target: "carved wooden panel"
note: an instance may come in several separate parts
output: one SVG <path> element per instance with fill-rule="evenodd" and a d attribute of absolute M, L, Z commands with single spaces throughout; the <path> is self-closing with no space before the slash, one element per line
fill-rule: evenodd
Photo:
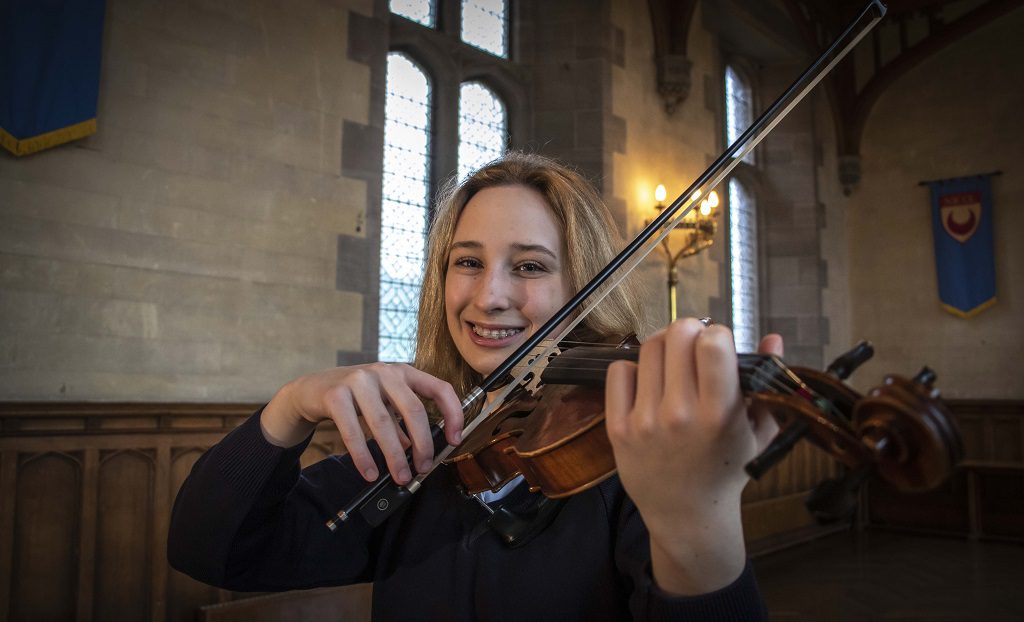
<path fill-rule="evenodd" d="M 75 618 L 81 495 L 81 456 L 58 453 L 31 453 L 19 460 L 15 502 L 4 511 L 14 510 L 13 564 L 10 610 L 12 620 L 66 620 Z"/>
<path fill-rule="evenodd" d="M 155 479 L 154 452 L 126 451 L 101 452 L 97 492 L 97 520 L 95 524 L 95 563 L 94 620 L 149 620 L 150 590 L 153 566 L 151 542 L 154 536 L 153 498 Z"/>
<path fill-rule="evenodd" d="M 209 587 L 171 569 L 166 562 L 166 535 L 172 505 L 177 491 L 201 453 L 248 417 L 258 406 L 247 404 L 0 404 L 0 620 L 137 620 L 193 622 L 201 607 L 252 597 Z M 837 474 L 836 465 L 825 453 L 804 442 L 759 482 L 751 482 L 744 494 L 744 523 L 752 551 L 765 550 L 820 533 L 802 502 L 820 480 Z M 974 482 L 973 494 L 990 494 L 990 501 L 979 505 L 992 532 L 1010 529 L 1021 506 L 1022 479 L 1012 469 L 1024 453 L 1024 418 L 1020 404 L 955 402 L 969 459 L 995 465 L 987 479 Z M 306 466 L 342 449 L 337 434 L 328 426 L 319 429 L 301 461 Z M 352 607 L 364 607 L 367 590 L 338 590 L 329 598 L 345 599 L 357 591 L 362 599 Z M 962 478 L 950 485 L 954 496 L 968 486 Z M 296 598 L 271 599 L 275 608 Z"/>

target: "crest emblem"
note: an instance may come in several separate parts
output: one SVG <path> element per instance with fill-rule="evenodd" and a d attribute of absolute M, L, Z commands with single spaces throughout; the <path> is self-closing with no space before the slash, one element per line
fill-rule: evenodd
<path fill-rule="evenodd" d="M 963 192 L 944 195 L 939 198 L 940 217 L 943 228 L 949 236 L 961 243 L 965 243 L 977 230 L 982 217 L 981 192 Z"/>

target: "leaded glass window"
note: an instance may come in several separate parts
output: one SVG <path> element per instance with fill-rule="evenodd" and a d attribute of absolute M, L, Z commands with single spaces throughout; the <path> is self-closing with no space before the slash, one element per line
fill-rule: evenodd
<path fill-rule="evenodd" d="M 739 179 L 733 178 L 728 183 L 729 232 L 731 260 L 730 264 L 732 299 L 732 326 L 737 350 L 741 352 L 756 352 L 759 329 L 759 321 L 757 241 L 757 223 L 756 204 L 753 196 Z"/>
<path fill-rule="evenodd" d="M 726 108 L 726 134 L 727 142 L 730 146 L 753 123 L 753 106 L 751 88 L 745 79 L 731 66 L 727 66 L 725 74 Z M 744 161 L 753 164 L 755 160 L 753 149 L 745 156 Z"/>
<path fill-rule="evenodd" d="M 430 189 L 429 176 L 430 162 L 431 86 L 426 74 L 406 56 L 400 53 L 390 53 L 387 61 L 382 202 L 381 213 L 380 283 L 378 361 L 411 361 L 414 355 L 420 285 L 425 261 L 425 240 Z"/>
<path fill-rule="evenodd" d="M 461 36 L 463 41 L 497 56 L 504 58 L 508 58 L 508 0 L 462 0 L 462 13 Z"/>
<path fill-rule="evenodd" d="M 464 179 L 471 173 L 485 164 L 499 157 L 504 153 L 507 142 L 507 126 L 505 105 L 489 88 L 478 82 L 462 83 L 460 90 L 459 118 L 458 176 L 460 180 Z"/>
<path fill-rule="evenodd" d="M 389 0 L 389 12 L 399 15 L 428 27 L 434 28 L 435 24 L 435 4 L 433 0 Z"/>

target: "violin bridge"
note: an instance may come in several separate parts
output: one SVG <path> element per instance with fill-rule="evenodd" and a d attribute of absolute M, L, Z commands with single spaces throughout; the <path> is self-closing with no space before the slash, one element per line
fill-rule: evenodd
<path fill-rule="evenodd" d="M 550 360 L 558 356 L 561 352 L 560 347 L 555 347 L 545 358 L 534 363 L 537 358 L 543 354 L 550 344 L 550 340 L 546 340 L 538 344 L 534 350 L 536 354 L 532 354 L 526 357 L 521 364 L 512 368 L 512 373 L 515 377 L 519 377 L 527 368 L 529 368 L 520 385 L 531 395 L 536 396 L 542 384 L 541 378 Z"/>

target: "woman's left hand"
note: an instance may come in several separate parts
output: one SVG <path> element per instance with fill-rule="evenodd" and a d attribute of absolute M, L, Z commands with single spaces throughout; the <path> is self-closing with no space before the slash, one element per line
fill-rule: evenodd
<path fill-rule="evenodd" d="M 637 363 L 619 361 L 609 368 L 606 392 L 606 422 L 621 482 L 641 513 L 650 535 L 653 576 L 662 589 L 673 594 L 701 594 L 726 586 L 739 576 L 746 563 L 740 508 L 741 493 L 748 480 L 743 466 L 765 447 L 778 430 L 769 413 L 748 412 L 739 385 L 737 358 L 730 329 L 723 326 L 706 327 L 695 318 L 675 322 L 643 343 Z M 762 339 L 759 352 L 779 355 L 783 352 L 781 336 L 770 335 Z"/>

